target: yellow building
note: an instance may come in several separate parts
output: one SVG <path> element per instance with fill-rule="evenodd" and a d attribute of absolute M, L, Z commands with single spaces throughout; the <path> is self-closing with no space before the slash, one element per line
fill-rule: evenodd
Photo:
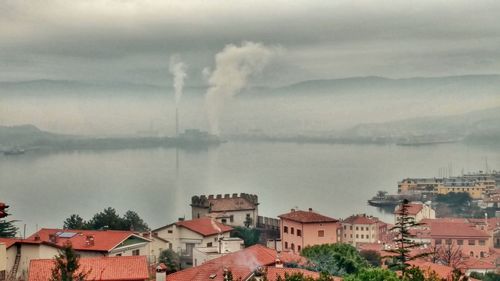
<path fill-rule="evenodd" d="M 447 182 L 437 186 L 435 190 L 437 194 L 442 194 L 444 195 L 452 192 L 456 193 L 465 192 L 469 194 L 472 199 L 482 199 L 486 191 L 486 187 L 484 183 L 478 182 Z"/>

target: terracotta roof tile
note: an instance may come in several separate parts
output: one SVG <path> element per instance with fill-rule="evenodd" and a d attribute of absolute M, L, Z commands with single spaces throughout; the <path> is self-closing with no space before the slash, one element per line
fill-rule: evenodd
<path fill-rule="evenodd" d="M 284 268 L 268 267 L 266 268 L 267 272 L 267 280 L 270 281 L 275 281 L 278 279 L 278 275 L 279 276 L 284 280 L 286 274 L 290 275 L 299 273 L 304 275 L 306 277 L 310 277 L 316 279 L 320 277 L 319 273 L 303 269 L 295 268 Z"/>
<path fill-rule="evenodd" d="M 407 262 L 411 265 L 418 267 L 424 271 L 424 273 L 428 272 L 429 271 L 433 271 L 437 274 L 442 278 L 446 280 L 448 280 L 451 276 L 454 268 L 443 265 L 437 264 L 430 262 L 419 260 L 415 260 Z"/>
<path fill-rule="evenodd" d="M 433 222 L 429 225 L 431 225 L 431 230 L 430 234 L 431 238 L 446 238 L 461 237 L 465 238 L 472 237 L 484 237 L 486 238 L 490 236 L 487 232 L 477 229 L 472 224 L 468 223 L 449 223 L 437 222 Z"/>
<path fill-rule="evenodd" d="M 259 266 L 266 266 L 274 264 L 279 254 L 274 250 L 260 245 L 255 245 L 250 247 L 206 262 L 198 266 L 194 267 L 171 274 L 167 276 L 167 281 L 184 281 L 188 280 L 193 281 L 201 281 L 212 280 L 219 281 L 223 280 L 223 272 L 225 267 L 231 270 L 234 279 L 242 278 L 244 280 Z M 284 262 L 300 261 L 304 259 L 297 255 L 281 253 L 279 257 Z M 215 279 L 208 279 L 211 274 L 216 274 Z"/>
<path fill-rule="evenodd" d="M 380 222 L 378 218 L 370 216 L 367 216 L 363 214 L 364 215 L 354 215 L 349 217 L 342 221 L 343 223 L 354 224 L 362 224 L 366 225 L 375 224 L 379 222 Z"/>
<path fill-rule="evenodd" d="M 210 207 L 211 212 L 218 212 L 233 211 L 250 210 L 254 210 L 256 207 L 256 205 L 244 198 L 238 197 L 236 198 L 228 198 L 212 199 L 208 199 L 209 203 L 210 205 L 211 203 L 211 209 Z"/>
<path fill-rule="evenodd" d="M 95 251 L 108 252 L 130 237 L 138 237 L 146 242 L 150 241 L 135 234 L 131 231 L 97 230 L 74 230 L 52 229 L 45 229 L 45 227 L 21 242 L 39 242 L 51 244 L 61 247 L 69 240 L 75 250 L 84 251 Z M 88 245 L 87 240 L 87 236 L 93 236 L 94 240 L 93 245 Z M 49 239 L 51 235 L 56 235 L 57 239 L 55 243 Z"/>
<path fill-rule="evenodd" d="M 321 223 L 334 222 L 338 222 L 338 220 L 334 218 L 328 217 L 317 213 L 313 211 L 307 211 L 297 210 L 289 213 L 283 214 L 279 216 L 281 219 L 286 219 L 298 222 L 305 223 Z"/>
<path fill-rule="evenodd" d="M 111 257 L 81 258 L 80 261 L 80 272 L 86 272 L 90 270 L 90 272 L 86 279 L 87 280 L 97 281 L 104 280 L 147 280 L 149 276 L 147 260 L 145 256 L 129 256 L 125 257 Z M 28 281 L 46 281 L 50 279 L 51 275 L 51 271 L 54 266 L 54 259 L 39 259 L 37 260 L 31 260 L 29 268 L 29 274 Z"/>
<path fill-rule="evenodd" d="M 423 208 L 423 204 L 413 203 L 409 203 L 408 206 L 408 214 L 411 215 L 415 215 L 419 213 Z M 395 212 L 395 214 L 400 214 L 401 212 L 401 210 L 399 206 Z"/>
<path fill-rule="evenodd" d="M 203 218 L 185 221 L 180 221 L 175 224 L 179 227 L 184 227 L 195 232 L 200 234 L 204 236 L 208 236 L 218 234 L 219 232 L 224 233 L 231 231 L 233 228 L 220 223 L 207 217 Z"/>

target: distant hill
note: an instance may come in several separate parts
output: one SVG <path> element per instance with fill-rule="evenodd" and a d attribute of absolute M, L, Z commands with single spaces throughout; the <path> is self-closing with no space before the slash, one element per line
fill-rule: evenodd
<path fill-rule="evenodd" d="M 319 80 L 309 80 L 277 88 L 265 87 L 251 87 L 243 91 L 239 96 L 244 97 L 286 95 L 311 96 L 309 95 L 377 94 L 418 95 L 447 93 L 452 95 L 469 94 L 500 94 L 500 75 L 493 74 L 491 75 L 472 75 L 441 77 L 421 77 L 402 79 L 393 79 L 374 76 Z M 0 95 L 17 94 L 87 94 L 117 94 L 173 94 L 172 87 L 147 84 L 140 84 L 128 82 L 105 82 L 61 80 L 31 80 L 33 81 L 0 82 Z M 187 95 L 202 95 L 206 92 L 207 86 L 188 86 L 184 89 Z"/>
<path fill-rule="evenodd" d="M 353 127 L 336 133 L 344 137 L 355 138 L 371 138 L 376 137 L 399 138 L 422 136 L 437 136 L 448 137 L 456 139 L 463 139 L 469 142 L 488 142 L 495 139 L 500 142 L 500 107 L 482 110 L 459 115 L 446 116 L 442 117 L 429 117 L 415 118 L 391 122 L 362 124 Z"/>
<path fill-rule="evenodd" d="M 422 77 L 402 79 L 392 79 L 374 76 L 364 77 L 357 77 L 338 79 L 316 80 L 310 80 L 278 88 L 272 88 L 260 87 L 247 90 L 245 95 L 323 95 L 327 94 L 331 95 L 354 94 L 389 94 L 393 93 L 401 95 L 408 94 L 432 94 L 447 93 L 455 95 L 466 93 L 496 94 L 500 95 L 500 75 L 466 75 L 464 76 L 434 77 Z"/>
<path fill-rule="evenodd" d="M 43 131 L 39 129 L 33 125 L 21 125 L 17 126 L 0 126 L 0 147 L 7 147 L 32 145 L 36 143 L 44 143 L 48 142 L 61 140 L 70 138 L 70 136 L 62 135 Z"/>

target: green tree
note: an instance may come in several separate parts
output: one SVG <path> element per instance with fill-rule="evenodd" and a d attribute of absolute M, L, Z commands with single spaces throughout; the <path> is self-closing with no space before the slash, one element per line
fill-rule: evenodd
<path fill-rule="evenodd" d="M 123 218 L 124 222 L 124 227 L 129 230 L 137 231 L 142 232 L 149 231 L 149 228 L 147 224 L 139 216 L 136 212 L 128 210 L 125 214 Z"/>
<path fill-rule="evenodd" d="M 85 272 L 81 271 L 79 262 L 80 258 L 73 249 L 71 243 L 66 243 L 62 248 L 59 254 L 55 258 L 55 265 L 51 273 L 51 277 L 48 281 L 83 281 L 87 278 L 91 271 Z"/>
<path fill-rule="evenodd" d="M 83 219 L 83 218 L 76 214 L 74 214 L 72 215 L 64 221 L 63 226 L 64 229 L 87 229 L 87 224 Z"/>
<path fill-rule="evenodd" d="M 172 250 L 168 249 L 164 250 L 160 253 L 159 260 L 160 263 L 164 263 L 167 267 L 168 268 L 167 273 L 171 273 L 181 270 L 180 266 L 181 262 L 179 255 Z"/>
<path fill-rule="evenodd" d="M 410 229 L 417 226 L 422 224 L 415 222 L 415 219 L 409 215 L 408 210 L 410 205 L 408 200 L 404 199 L 397 212 L 397 220 L 395 226 L 389 230 L 396 230 L 397 234 L 397 238 L 395 240 L 398 245 L 397 249 L 385 250 L 385 251 L 397 254 L 397 256 L 392 257 L 394 262 L 389 268 L 396 270 L 401 270 L 403 277 L 406 269 L 410 266 L 407 262 L 424 256 L 427 254 L 411 255 L 410 253 L 411 249 L 416 248 L 421 246 L 421 243 L 413 241 L 414 235 L 410 234 Z"/>
<path fill-rule="evenodd" d="M 125 230 L 124 220 L 119 216 L 114 208 L 108 207 L 101 212 L 94 215 L 92 219 L 88 222 L 91 229 L 104 229 L 106 228 L 114 230 Z"/>
<path fill-rule="evenodd" d="M 486 274 L 476 272 L 472 272 L 470 275 L 471 278 L 473 278 L 485 281 L 499 281 L 500 279 L 500 274 L 494 273 L 495 272 L 490 272 L 484 273 Z"/>
<path fill-rule="evenodd" d="M 137 231 L 141 232 L 150 230 L 148 226 L 144 221 L 136 212 L 128 210 L 123 217 L 120 217 L 117 212 L 114 208 L 109 207 L 100 212 L 94 215 L 92 219 L 86 222 L 79 215 L 75 214 L 72 215 L 63 222 L 64 228 L 67 229 L 86 229 L 99 230 L 103 229 L 118 230 L 130 230 Z"/>
<path fill-rule="evenodd" d="M 18 229 L 14 224 L 15 220 L 6 220 L 5 218 L 11 215 L 6 213 L 8 212 L 6 210 L 10 207 L 2 203 L 0 203 L 1 211 L 2 216 L 0 216 L 0 227 L 0 237 L 5 238 L 11 238 L 16 236 Z"/>
<path fill-rule="evenodd" d="M 360 250 L 360 255 L 370 263 L 370 265 L 374 266 L 375 267 L 379 267 L 381 264 L 381 256 L 377 251 L 371 250 L 362 250 L 361 252 Z"/>
<path fill-rule="evenodd" d="M 329 275 L 336 276 L 342 276 L 348 274 L 353 274 L 364 268 L 370 267 L 368 263 L 353 246 L 341 243 L 337 243 L 335 244 L 327 244 L 311 246 L 306 247 L 302 250 L 301 254 L 309 260 L 309 264 L 308 267 L 316 271 L 328 273 Z"/>
<path fill-rule="evenodd" d="M 380 268 L 362 268 L 358 273 L 350 275 L 344 277 L 343 281 L 401 281 L 398 277 L 395 272 L 388 270 Z"/>
<path fill-rule="evenodd" d="M 239 226 L 234 228 L 231 234 L 232 237 L 236 237 L 241 238 L 244 242 L 245 247 L 248 247 L 254 245 L 258 243 L 260 239 L 260 232 L 258 229 L 252 228 L 248 228 Z"/>

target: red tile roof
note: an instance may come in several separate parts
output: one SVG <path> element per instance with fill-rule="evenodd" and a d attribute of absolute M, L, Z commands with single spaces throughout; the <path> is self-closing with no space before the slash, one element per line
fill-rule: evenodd
<path fill-rule="evenodd" d="M 423 271 L 428 274 L 430 270 L 431 271 L 435 271 L 437 275 L 445 280 L 450 280 L 449 278 L 452 276 L 453 268 L 448 266 L 437 264 L 431 262 L 419 260 L 415 260 L 413 261 L 409 261 L 408 264 L 418 267 Z"/>
<path fill-rule="evenodd" d="M 210 206 L 211 204 L 210 211 L 213 212 L 237 211 L 249 210 L 253 210 L 256 209 L 256 205 L 244 198 L 238 197 L 236 198 L 232 198 L 208 199 Z"/>
<path fill-rule="evenodd" d="M 281 219 L 285 219 L 294 221 L 302 223 L 319 223 L 338 222 L 338 220 L 334 218 L 328 217 L 317 213 L 313 211 L 307 211 L 297 210 L 289 213 L 283 214 L 279 216 Z"/>
<path fill-rule="evenodd" d="M 267 280 L 270 281 L 276 281 L 279 275 L 284 281 L 285 275 L 285 273 L 289 275 L 296 274 L 301 274 L 306 277 L 310 277 L 316 279 L 320 277 L 319 273 L 303 269 L 295 268 L 284 268 L 268 267 L 266 268 L 267 272 Z"/>
<path fill-rule="evenodd" d="M 409 215 L 415 215 L 419 213 L 423 208 L 423 204 L 415 203 L 409 203 L 408 206 L 407 210 Z M 396 209 L 395 214 L 401 214 L 401 208 L 400 206 Z"/>
<path fill-rule="evenodd" d="M 61 247 L 67 242 L 71 242 L 73 249 L 80 251 L 93 251 L 108 252 L 115 248 L 130 237 L 135 237 L 144 240 L 144 242 L 150 241 L 130 231 L 98 230 L 74 230 L 52 229 L 46 229 L 44 228 L 22 241 L 24 242 L 39 242 L 49 244 Z M 93 246 L 87 243 L 87 236 L 93 236 L 94 240 Z M 50 238 L 51 235 L 56 235 L 57 239 L 54 243 Z"/>
<path fill-rule="evenodd" d="M 128 256 L 126 257 L 107 257 L 85 258 L 80 258 L 80 268 L 79 272 L 90 272 L 86 279 L 94 281 L 107 280 L 119 281 L 120 280 L 145 280 L 149 279 L 149 276 L 147 260 L 145 256 Z M 54 259 L 36 259 L 30 261 L 28 281 L 48 281 L 51 276 L 51 271 L 54 266 Z"/>
<path fill-rule="evenodd" d="M 175 224 L 179 227 L 184 227 L 195 232 L 200 234 L 204 236 L 208 236 L 213 235 L 220 233 L 225 233 L 233 230 L 233 228 L 222 224 L 212 219 L 212 218 L 205 217 L 203 218 L 185 221 L 180 221 Z"/>
<path fill-rule="evenodd" d="M 259 266 L 264 266 L 273 265 L 278 257 L 278 253 L 274 250 L 260 245 L 255 245 L 250 247 L 206 262 L 198 266 L 194 267 L 171 274 L 167 276 L 167 281 L 189 281 L 223 280 L 223 273 L 225 267 L 231 270 L 234 279 L 242 278 L 244 280 Z M 280 260 L 286 263 L 291 262 L 303 263 L 304 261 L 303 257 L 288 253 L 281 253 L 279 256 Z M 215 279 L 208 279 L 211 274 L 216 274 Z"/>
<path fill-rule="evenodd" d="M 370 216 L 368 216 L 364 214 L 360 215 L 354 215 L 349 217 L 342 221 L 343 223 L 354 224 L 361 224 L 366 225 L 375 224 L 379 222 L 380 222 L 378 218 Z"/>
<path fill-rule="evenodd" d="M 14 245 L 16 243 L 20 241 L 21 241 L 21 239 L 15 238 L 0 238 L 0 243 L 6 244 L 5 245 L 7 249 Z"/>
<path fill-rule="evenodd" d="M 486 232 L 475 228 L 473 224 L 467 223 L 451 223 L 435 222 L 430 223 L 431 230 L 430 235 L 432 239 L 439 238 L 450 238 L 459 237 L 463 238 L 474 237 L 481 237 L 488 238 L 490 235 Z"/>
<path fill-rule="evenodd" d="M 465 258 L 463 268 L 466 269 L 472 270 L 473 269 L 482 269 L 480 270 L 489 269 L 496 269 L 495 260 L 479 259 L 470 257 L 466 259 Z"/>

